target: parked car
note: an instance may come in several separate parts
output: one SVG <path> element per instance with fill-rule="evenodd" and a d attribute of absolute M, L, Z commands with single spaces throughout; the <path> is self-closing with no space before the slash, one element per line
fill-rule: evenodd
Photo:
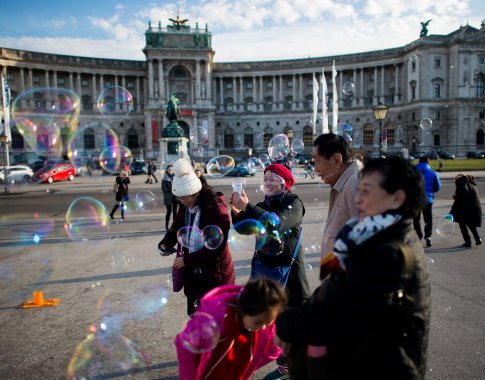
<path fill-rule="evenodd" d="M 250 167 L 247 165 L 247 161 L 239 161 L 237 162 L 236 162 L 234 167 L 227 173 L 227 176 L 235 176 L 239 177 L 248 176 L 253 176 L 256 174 L 256 170 L 254 167 Z"/>
<path fill-rule="evenodd" d="M 306 165 L 311 159 L 311 157 L 307 155 L 301 154 L 297 154 L 295 157 L 296 160 L 298 165 L 302 165 L 306 166 Z"/>
<path fill-rule="evenodd" d="M 467 151 L 466 157 L 469 159 L 483 159 L 485 157 L 484 153 L 476 151 L 469 151 L 468 153 Z"/>
<path fill-rule="evenodd" d="M 34 174 L 33 170 L 29 166 L 25 165 L 12 165 L 14 166 L 0 167 L 0 182 L 4 183 L 5 177 L 5 168 L 7 171 L 7 181 L 10 183 L 26 182 L 30 182 L 30 181 Z"/>
<path fill-rule="evenodd" d="M 69 163 L 56 163 L 52 164 L 48 164 L 33 174 L 32 181 L 39 182 L 39 183 L 44 182 L 52 183 L 55 181 L 59 181 L 66 180 L 73 181 L 76 174 L 74 167 Z"/>
<path fill-rule="evenodd" d="M 440 159 L 455 159 L 455 154 L 449 153 L 451 152 L 443 151 L 438 151 L 437 153 Z"/>
<path fill-rule="evenodd" d="M 131 174 L 133 175 L 142 174 L 146 174 L 146 167 L 145 162 L 146 161 L 137 159 L 133 161 L 131 165 Z"/>

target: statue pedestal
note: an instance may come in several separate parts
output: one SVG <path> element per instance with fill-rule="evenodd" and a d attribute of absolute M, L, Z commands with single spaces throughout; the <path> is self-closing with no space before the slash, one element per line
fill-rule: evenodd
<path fill-rule="evenodd" d="M 159 139 L 159 152 L 158 161 L 162 166 L 166 166 L 167 164 L 175 162 L 179 158 L 185 158 L 190 161 L 187 147 L 188 139 L 185 137 L 163 137 Z"/>

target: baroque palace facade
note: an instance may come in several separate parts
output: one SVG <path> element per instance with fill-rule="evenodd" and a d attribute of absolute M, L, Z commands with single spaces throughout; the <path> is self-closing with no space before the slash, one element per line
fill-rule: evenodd
<path fill-rule="evenodd" d="M 339 101 L 339 121 L 353 125 L 353 148 L 363 152 L 377 152 L 379 147 L 379 126 L 373 115 L 372 108 L 379 104 L 389 106 L 389 112 L 382 126 L 387 138 L 387 150 L 395 153 L 407 147 L 411 153 L 447 150 L 459 155 L 475 150 L 485 150 L 485 27 L 483 22 L 480 29 L 466 25 L 447 35 L 425 35 L 403 47 L 353 54 L 315 58 L 272 61 L 214 63 L 215 52 L 211 45 L 212 36 L 208 28 L 190 27 L 178 18 L 165 27 L 148 25 L 146 32 L 145 61 L 91 58 L 0 48 L 0 67 L 11 89 L 13 99 L 28 90 L 49 87 L 67 88 L 78 94 L 80 101 L 79 128 L 106 122 L 118 135 L 121 143 L 131 149 L 135 156 L 158 159 L 162 130 L 168 123 L 165 113 L 169 94 L 174 92 L 180 100 L 181 113 L 178 121 L 187 138 L 201 126 L 207 127 L 209 140 L 203 151 L 189 145 L 189 151 L 198 161 L 222 154 L 243 156 L 265 152 L 272 135 L 283 133 L 304 140 L 306 153 L 311 152 L 314 133 L 312 122 L 313 75 L 320 79 L 323 67 L 328 85 L 328 113 L 332 115 L 331 68 L 334 59 L 338 73 L 336 80 Z M 107 117 L 98 112 L 96 99 L 101 90 L 109 86 L 123 86 L 133 95 L 133 109 L 127 116 L 122 109 L 119 116 Z M 84 128 L 85 153 L 100 154 L 104 136 L 97 136 L 96 128 Z M 26 144 L 12 122 L 12 154 L 28 156 L 41 153 Z M 355 91 L 350 97 L 342 93 L 343 84 L 350 81 L 355 84 Z M 42 95 L 32 91 L 32 110 L 42 105 Z M 422 118 L 429 118 L 433 121 L 431 130 L 422 130 L 419 126 Z M 315 125 L 317 134 L 321 133 L 321 120 Z"/>

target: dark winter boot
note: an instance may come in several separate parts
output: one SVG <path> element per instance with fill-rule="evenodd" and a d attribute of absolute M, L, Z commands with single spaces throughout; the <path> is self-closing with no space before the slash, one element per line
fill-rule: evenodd
<path fill-rule="evenodd" d="M 110 214 L 111 219 L 114 219 L 114 214 L 119 207 L 119 206 L 117 203 L 113 208 Z"/>

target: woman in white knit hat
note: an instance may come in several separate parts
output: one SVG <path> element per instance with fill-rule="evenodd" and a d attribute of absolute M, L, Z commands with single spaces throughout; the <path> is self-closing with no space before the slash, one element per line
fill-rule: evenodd
<path fill-rule="evenodd" d="M 174 165 L 174 177 L 172 181 L 172 193 L 178 198 L 180 205 L 177 215 L 171 227 L 158 245 L 162 256 L 166 256 L 173 252 L 172 248 L 178 243 L 183 252 L 183 256 L 174 258 L 174 268 L 182 268 L 184 277 L 184 293 L 187 298 L 187 311 L 188 315 L 194 314 L 196 301 L 210 290 L 218 286 L 228 284 L 234 284 L 235 278 L 234 265 L 227 242 L 230 225 L 230 219 L 226 204 L 222 193 L 216 192 L 205 183 L 201 183 L 189 161 L 183 158 L 177 160 Z M 221 231 L 222 233 L 219 241 L 214 246 L 214 233 L 209 237 L 213 240 L 206 241 L 205 236 L 202 232 L 207 226 L 218 226 L 208 228 L 213 232 Z"/>

